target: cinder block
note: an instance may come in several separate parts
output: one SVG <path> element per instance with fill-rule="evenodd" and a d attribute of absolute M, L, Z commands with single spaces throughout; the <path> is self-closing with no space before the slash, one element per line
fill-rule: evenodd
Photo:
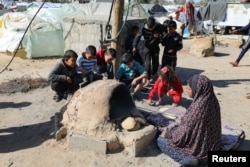
<path fill-rule="evenodd" d="M 71 149 L 81 149 L 91 151 L 93 151 L 97 153 L 105 155 L 107 150 L 107 145 L 106 140 L 99 139 L 92 137 L 80 134 L 75 134 L 71 133 L 69 134 L 68 135 L 68 140 L 67 138 L 68 144 L 68 148 Z"/>
<path fill-rule="evenodd" d="M 149 144 L 150 143 L 154 140 L 157 130 L 155 129 L 149 132 L 139 139 L 135 140 L 132 146 L 133 152 L 133 156 L 137 156 L 142 150 L 146 148 Z"/>
<path fill-rule="evenodd" d="M 125 147 L 125 150 L 129 152 L 130 155 L 135 157 L 144 149 L 149 145 L 149 143 L 153 141 L 155 137 L 157 130 L 156 128 L 151 125 L 150 125 L 138 131 L 134 131 L 138 133 L 138 136 L 133 140 L 132 145 Z"/>

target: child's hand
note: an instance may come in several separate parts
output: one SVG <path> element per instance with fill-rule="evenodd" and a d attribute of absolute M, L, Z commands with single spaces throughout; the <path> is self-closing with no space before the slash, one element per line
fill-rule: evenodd
<path fill-rule="evenodd" d="M 167 93 L 167 96 L 169 96 L 171 91 L 173 91 L 173 89 L 169 89 Z"/>
<path fill-rule="evenodd" d="M 172 49 L 167 52 L 169 53 L 174 53 L 174 50 Z"/>
<path fill-rule="evenodd" d="M 157 106 L 161 105 L 162 103 L 162 99 L 160 99 L 154 104 Z"/>
<path fill-rule="evenodd" d="M 148 99 L 147 102 L 148 105 L 152 105 L 152 100 L 150 99 Z"/>
<path fill-rule="evenodd" d="M 82 75 L 86 75 L 88 73 L 84 68 L 82 71 Z"/>
<path fill-rule="evenodd" d="M 233 30 L 232 33 L 235 34 L 237 33 L 237 30 Z"/>
<path fill-rule="evenodd" d="M 137 85 L 137 79 L 133 79 L 132 83 L 131 84 L 133 87 Z"/>
<path fill-rule="evenodd" d="M 132 50 L 133 56 L 136 52 L 136 48 L 133 48 Z"/>
<path fill-rule="evenodd" d="M 71 78 L 67 76 L 66 78 L 66 82 L 70 84 L 72 83 L 72 82 Z"/>
<path fill-rule="evenodd" d="M 153 34 L 154 38 L 159 38 L 159 33 L 155 33 Z"/>

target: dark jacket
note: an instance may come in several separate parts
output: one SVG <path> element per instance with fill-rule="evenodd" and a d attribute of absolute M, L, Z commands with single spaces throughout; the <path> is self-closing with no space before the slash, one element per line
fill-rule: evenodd
<path fill-rule="evenodd" d="M 161 42 L 164 47 L 165 45 L 164 49 L 164 53 L 162 54 L 166 55 L 171 56 L 176 56 L 178 50 L 182 49 L 183 47 L 182 41 L 182 37 L 176 32 L 172 34 L 168 33 L 163 37 L 162 42 Z M 174 52 L 175 53 L 168 53 L 169 50 L 172 50 L 173 48 Z"/>
<path fill-rule="evenodd" d="M 238 33 L 248 33 L 248 36 L 250 36 L 250 21 L 247 25 L 237 30 Z"/>
<path fill-rule="evenodd" d="M 155 49 L 159 50 L 159 44 L 161 40 L 163 32 L 166 31 L 167 28 L 163 25 L 159 23 L 156 23 L 156 26 L 154 30 L 152 31 L 151 31 L 148 29 L 146 24 L 144 24 L 144 26 L 136 36 L 133 43 L 133 48 L 137 48 L 138 43 L 142 36 L 144 37 L 144 46 L 148 48 L 149 49 Z M 154 34 L 158 34 L 158 37 L 154 37 Z"/>
<path fill-rule="evenodd" d="M 77 67 L 72 68 L 65 65 L 63 58 L 57 65 L 53 68 L 48 77 L 48 81 L 51 82 L 66 82 L 66 78 L 68 75 L 71 79 L 73 83 L 76 79 L 79 79 L 80 75 L 77 74 Z"/>

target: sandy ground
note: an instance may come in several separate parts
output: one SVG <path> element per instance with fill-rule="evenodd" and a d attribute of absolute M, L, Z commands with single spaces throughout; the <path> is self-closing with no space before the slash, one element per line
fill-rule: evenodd
<path fill-rule="evenodd" d="M 60 108 L 66 101 L 55 103 L 52 99 L 53 93 L 49 87 L 32 90 L 26 93 L 5 94 L 1 94 L 0 99 L 0 167 L 30 167 L 59 166 L 63 167 L 94 166 L 117 166 L 121 167 L 134 166 L 154 166 L 158 167 L 165 166 L 175 167 L 180 165 L 159 151 L 153 141 L 138 157 L 130 157 L 126 151 L 110 154 L 103 156 L 89 151 L 75 150 L 67 150 L 67 142 L 65 139 L 58 142 L 53 139 L 54 122 L 51 119 L 55 112 L 58 112 Z M 250 111 L 249 107 L 250 101 L 245 98 L 246 93 L 250 91 L 250 52 L 247 53 L 238 67 L 231 67 L 228 62 L 234 60 L 237 56 L 240 50 L 236 45 L 236 40 L 218 38 L 221 45 L 215 47 L 215 56 L 204 58 L 197 58 L 188 54 L 188 50 L 192 41 L 191 39 L 184 40 L 184 47 L 178 57 L 177 74 L 184 85 L 188 78 L 195 74 L 203 74 L 209 77 L 213 81 L 215 90 L 221 106 L 222 122 L 223 125 L 230 125 L 235 128 L 244 130 L 246 134 L 246 138 L 238 150 L 250 150 Z M 4 82 L 14 78 L 25 76 L 29 76 L 33 78 L 42 77 L 46 78 L 50 70 L 60 59 L 25 60 L 17 57 L 10 66 L 9 69 L 0 75 L 0 82 Z M 11 58 L 10 56 L 0 55 L 0 70 L 8 63 Z M 191 100 L 184 94 L 183 104 L 179 108 L 183 109 L 190 104 Z M 145 100 L 137 103 L 137 106 L 146 107 Z M 169 99 L 165 98 L 166 106 L 169 102 Z M 157 108 L 148 108 L 154 110 Z"/>

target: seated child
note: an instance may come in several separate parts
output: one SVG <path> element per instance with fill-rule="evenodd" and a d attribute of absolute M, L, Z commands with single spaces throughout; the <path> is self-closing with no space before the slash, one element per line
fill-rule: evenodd
<path fill-rule="evenodd" d="M 82 74 L 83 80 L 83 84 L 82 82 L 81 87 L 85 86 L 91 82 L 96 80 L 101 79 L 100 76 L 94 74 L 97 62 L 96 55 L 96 50 L 95 46 L 91 45 L 89 45 L 86 49 L 86 51 L 82 53 L 82 56 L 79 56 L 77 59 L 77 65 L 79 66 L 78 69 L 78 73 Z"/>
<path fill-rule="evenodd" d="M 168 96 L 172 96 L 173 98 L 173 106 L 176 106 L 181 102 L 183 90 L 182 86 L 179 80 L 175 75 L 171 67 L 169 66 L 164 66 L 160 71 L 158 79 L 155 81 L 154 85 L 151 90 L 149 94 L 149 98 L 147 102 L 150 105 L 161 105 L 162 103 L 162 98 L 165 93 Z M 159 98 L 158 102 L 154 103 L 151 101 L 158 92 L 158 98 Z"/>
<path fill-rule="evenodd" d="M 115 78 L 119 81 L 124 83 L 130 90 L 133 96 L 134 97 L 135 97 L 137 92 L 146 84 L 148 76 L 146 71 L 138 62 L 134 61 L 133 56 L 131 53 L 124 53 L 122 57 L 122 63 L 119 68 L 116 74 Z"/>
<path fill-rule="evenodd" d="M 77 55 L 73 50 L 67 50 L 64 55 L 64 58 L 53 68 L 48 77 L 48 81 L 50 82 L 52 90 L 53 90 L 57 93 L 56 94 L 53 99 L 57 102 L 61 101 L 62 99 L 67 97 L 69 95 L 74 93 L 79 87 L 79 83 L 83 82 L 82 81 L 81 75 L 77 74 L 77 67 L 76 60 L 78 56 Z"/>
<path fill-rule="evenodd" d="M 107 78 L 109 79 L 113 79 L 114 78 L 113 65 L 112 61 L 116 58 L 116 50 L 112 48 L 108 48 L 108 49 L 103 48 L 99 50 L 98 50 L 96 55 L 97 59 L 97 72 L 98 74 L 102 74 L 106 73 L 107 74 Z"/>

